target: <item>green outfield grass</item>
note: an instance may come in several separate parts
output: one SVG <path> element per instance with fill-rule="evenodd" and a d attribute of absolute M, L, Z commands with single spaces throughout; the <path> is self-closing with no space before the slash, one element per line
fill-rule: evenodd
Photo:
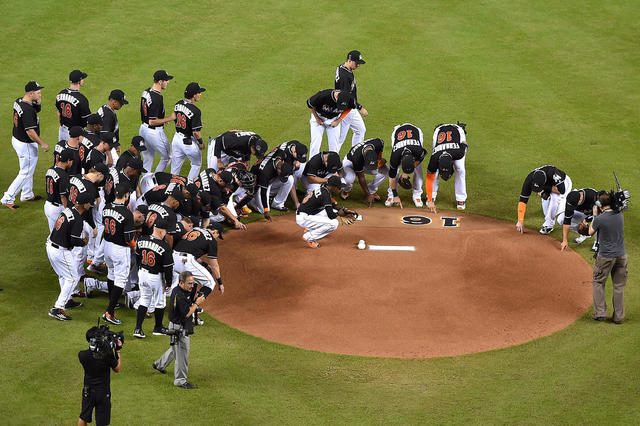
<path fill-rule="evenodd" d="M 538 165 L 553 164 L 568 172 L 576 187 L 613 188 L 613 169 L 634 197 L 640 197 L 638 141 L 640 105 L 640 10 L 634 1 L 445 1 L 417 2 L 325 1 L 194 1 L 162 4 L 136 1 L 91 2 L 38 0 L 31 2 L 5 2 L 0 19 L 2 34 L 0 94 L 0 190 L 4 192 L 17 172 L 18 162 L 10 144 L 12 102 L 31 78 L 43 85 L 42 138 L 53 147 L 57 137 L 54 95 L 67 85 L 68 72 L 78 67 L 89 74 L 83 89 L 95 112 L 114 88 L 123 89 L 132 103 L 118 112 L 125 149 L 139 127 L 138 99 L 156 69 L 165 68 L 175 77 L 165 93 L 165 104 L 171 107 L 191 80 L 207 88 L 200 103 L 206 137 L 236 128 L 258 131 L 271 145 L 294 138 L 309 143 L 307 98 L 319 90 L 332 87 L 335 69 L 350 49 L 360 49 L 367 63 L 356 72 L 359 100 L 368 110 L 367 137 L 382 137 L 388 145 L 393 125 L 408 121 L 422 127 L 428 146 L 434 124 L 459 120 L 468 123 L 468 212 L 515 222 L 519 191 L 526 173 Z M 142 342 L 132 339 L 133 311 L 119 312 L 126 335 L 122 373 L 112 376 L 113 424 L 516 424 L 636 424 L 640 415 L 640 285 L 639 206 L 633 205 L 625 214 L 630 276 L 626 291 L 627 320 L 622 326 L 592 321 L 588 311 L 571 326 L 550 336 L 511 348 L 458 357 L 413 360 L 354 357 L 308 351 L 262 340 L 229 327 L 208 316 L 193 338 L 189 379 L 201 388 L 190 393 L 173 387 L 171 378 L 153 371 L 150 364 L 166 349 L 168 339 L 150 336 Z M 86 300 L 69 323 L 61 323 L 46 316 L 60 289 L 44 250 L 47 228 L 41 201 L 15 211 L 0 209 L 0 378 L 0 420 L 6 424 L 73 424 L 80 411 L 82 370 L 75 354 L 86 346 L 84 333 L 108 303 L 105 296 Z M 535 233 L 543 221 L 539 201 L 530 202 L 525 223 Z M 35 183 L 41 195 L 51 155 L 41 152 Z M 453 182 L 440 186 L 439 208 L 454 207 Z M 588 262 L 592 262 L 588 244 L 575 248 Z M 364 199 L 356 184 L 352 206 Z M 438 317 L 442 312 L 425 312 L 425 318 Z M 526 277 L 513 276 L 513 287 Z M 233 281 L 227 280 L 227 292 L 233 292 Z M 287 253 L 273 253 L 275 262 Z M 495 324 L 496 333 L 509 324 Z M 552 237 L 562 237 L 558 227 Z"/>

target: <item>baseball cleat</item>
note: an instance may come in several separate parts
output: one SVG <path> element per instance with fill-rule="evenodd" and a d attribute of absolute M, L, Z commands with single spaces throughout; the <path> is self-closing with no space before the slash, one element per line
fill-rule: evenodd
<path fill-rule="evenodd" d="M 307 245 L 311 248 L 312 248 L 316 249 L 320 247 L 319 243 L 316 241 L 312 240 L 308 240 L 307 242 L 306 240 Z"/>
<path fill-rule="evenodd" d="M 103 265 L 105 264 L 99 265 L 94 264 L 96 263 L 91 263 L 87 268 L 87 270 L 98 274 L 106 274 L 107 271 L 105 266 Z"/>
<path fill-rule="evenodd" d="M 85 297 L 90 297 L 92 292 L 96 289 L 94 279 L 90 278 L 85 278 L 83 281 L 84 285 L 84 289 Z"/>
<path fill-rule="evenodd" d="M 85 298 L 87 297 L 86 293 L 82 290 L 78 290 L 72 294 L 72 297 L 76 297 Z"/>
<path fill-rule="evenodd" d="M 385 202 L 385 206 L 389 207 L 393 205 L 393 197 L 388 197 Z"/>
<path fill-rule="evenodd" d="M 21 206 L 16 205 L 13 203 L 2 203 L 4 206 L 12 210 L 16 210 Z"/>
<path fill-rule="evenodd" d="M 340 194 L 341 199 L 344 200 L 348 199 L 350 194 L 350 193 L 345 191 L 341 191 Z"/>
<path fill-rule="evenodd" d="M 587 239 L 591 237 L 592 236 L 586 235 L 580 235 L 580 236 L 574 239 L 574 243 L 579 244 L 580 244 L 583 242 Z"/>
<path fill-rule="evenodd" d="M 42 196 L 36 195 L 34 195 L 34 196 L 28 199 L 22 200 L 20 201 L 24 202 L 37 201 L 42 199 Z"/>
<path fill-rule="evenodd" d="M 141 339 L 146 337 L 142 329 L 135 329 L 133 333 L 133 336 L 137 338 L 141 338 Z"/>
<path fill-rule="evenodd" d="M 465 201 L 458 201 L 457 204 L 457 209 L 460 210 L 464 210 L 466 209 L 466 205 Z"/>
<path fill-rule="evenodd" d="M 554 227 L 542 226 L 542 227 L 539 231 L 539 233 L 543 235 L 547 235 L 554 231 Z"/>
<path fill-rule="evenodd" d="M 168 329 L 164 327 L 159 327 L 161 328 L 154 328 L 152 334 L 158 336 L 167 335 Z"/>
<path fill-rule="evenodd" d="M 81 307 L 83 304 L 80 302 L 71 299 L 65 304 L 65 308 L 68 309 L 73 309 Z"/>
<path fill-rule="evenodd" d="M 163 374 L 166 374 L 167 372 L 168 371 L 164 368 L 159 367 L 155 362 L 152 364 L 152 368 Z"/>
<path fill-rule="evenodd" d="M 121 320 L 117 318 L 115 314 L 113 316 L 108 313 L 109 312 L 105 312 L 102 317 L 103 320 L 110 323 L 115 325 L 119 325 L 123 323 L 122 322 Z"/>
<path fill-rule="evenodd" d="M 289 210 L 288 208 L 283 205 L 278 206 L 274 205 L 270 207 L 274 210 L 276 210 L 282 212 L 288 212 Z"/>
<path fill-rule="evenodd" d="M 72 320 L 72 318 L 66 314 L 64 310 L 56 308 L 52 308 L 49 312 L 48 315 L 51 317 L 56 319 L 60 321 L 67 321 Z"/>
<path fill-rule="evenodd" d="M 182 388 L 187 389 L 197 389 L 197 386 L 192 384 L 188 382 L 184 382 L 184 383 L 175 386 Z"/>
<path fill-rule="evenodd" d="M 418 208 L 422 208 L 423 206 L 423 200 L 422 202 L 421 198 L 414 198 L 413 201 L 416 207 Z"/>

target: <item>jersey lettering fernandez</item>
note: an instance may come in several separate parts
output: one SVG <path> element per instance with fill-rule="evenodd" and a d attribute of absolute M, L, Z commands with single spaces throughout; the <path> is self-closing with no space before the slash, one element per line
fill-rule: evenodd
<path fill-rule="evenodd" d="M 173 265 L 174 265 L 172 249 L 166 241 L 155 238 L 152 234 L 140 238 L 136 244 L 136 257 L 140 268 L 145 270 L 152 274 L 164 274 L 165 278 L 165 282 L 170 284 L 172 280 Z"/>
<path fill-rule="evenodd" d="M 598 198 L 598 191 L 592 188 L 585 188 L 581 189 L 577 189 L 573 190 L 567 195 L 565 208 L 563 225 L 571 225 L 571 221 L 576 211 L 580 212 L 589 218 L 593 215 L 593 208 Z M 580 197 L 583 196 L 582 203 L 580 203 Z"/>
<path fill-rule="evenodd" d="M 564 181 L 566 177 L 566 173 L 552 165 L 545 165 L 537 168 L 530 172 L 524 180 L 520 196 L 520 202 L 527 203 L 531 194 L 533 187 L 533 176 L 537 170 L 544 172 L 546 181 L 543 187 L 543 192 L 550 194 L 553 186 L 556 186 L 560 193 L 564 193 L 565 191 Z"/>
<path fill-rule="evenodd" d="M 217 242 L 213 236 L 206 230 L 197 227 L 185 234 L 177 243 L 174 247 L 174 251 L 193 255 L 197 259 L 204 255 L 212 259 L 217 259 Z"/>
<path fill-rule="evenodd" d="M 61 195 L 63 195 L 68 198 L 69 190 L 69 175 L 60 167 L 55 166 L 48 169 L 45 176 L 45 181 L 47 197 L 47 201 L 56 205 L 62 204 Z"/>
<path fill-rule="evenodd" d="M 260 136 L 254 132 L 242 131 L 228 131 L 216 137 L 215 142 L 214 155 L 218 158 L 220 158 L 223 152 L 232 157 L 239 159 L 244 162 L 248 161 L 250 159 L 251 153 L 249 142 L 254 139 L 260 138 Z"/>
<path fill-rule="evenodd" d="M 333 219 L 337 217 L 336 213 L 333 210 L 333 203 L 330 192 L 326 186 L 322 185 L 309 194 L 304 198 L 297 211 L 299 213 L 305 213 L 309 215 L 315 215 L 324 210 L 327 211 L 328 218 Z"/>
<path fill-rule="evenodd" d="M 154 222 L 160 217 L 168 221 L 167 232 L 169 234 L 174 234 L 178 232 L 177 223 L 177 217 L 175 212 L 170 207 L 165 204 L 153 204 L 149 206 L 145 221 L 142 227 L 142 235 L 152 235 Z"/>
<path fill-rule="evenodd" d="M 366 146 L 371 146 L 374 150 L 380 159 L 384 148 L 384 142 L 379 138 L 373 138 L 362 142 L 352 147 L 345 158 L 352 162 L 354 172 L 359 173 L 364 172 L 364 156 L 363 151 Z"/>
<path fill-rule="evenodd" d="M 55 106 L 59 113 L 60 119 L 60 124 L 65 126 L 68 128 L 75 126 L 85 127 L 87 123 L 87 118 L 91 113 L 88 99 L 76 89 L 67 88 L 60 91 L 56 98 Z"/>
<path fill-rule="evenodd" d="M 163 97 L 161 93 L 149 87 L 142 93 L 141 98 L 140 113 L 142 122 L 149 125 L 149 120 L 153 120 L 165 118 L 165 111 L 163 101 Z M 157 126 L 148 126 L 151 128 L 162 127 L 161 125 Z"/>
<path fill-rule="evenodd" d="M 135 226 L 132 212 L 124 204 L 118 203 L 110 203 L 102 211 L 103 223 L 105 227 L 103 237 L 107 241 L 122 246 L 128 246 L 128 244 L 133 238 L 135 231 Z"/>
<path fill-rule="evenodd" d="M 175 126 L 176 132 L 183 134 L 187 137 L 191 137 L 194 131 L 198 131 L 202 128 L 201 113 L 200 109 L 188 100 L 182 99 L 175 104 L 174 111 L 176 114 Z"/>
<path fill-rule="evenodd" d="M 163 202 L 167 199 L 168 195 L 172 193 L 177 189 L 182 190 L 182 185 L 177 182 L 170 182 L 169 184 L 163 185 L 158 185 L 145 193 L 144 197 L 148 205 L 149 204 L 159 204 Z"/>
<path fill-rule="evenodd" d="M 22 142 L 30 143 L 32 141 L 27 134 L 26 131 L 31 129 L 35 130 L 38 135 L 40 135 L 39 120 L 36 109 L 33 104 L 25 101 L 21 98 L 17 98 L 13 105 L 13 137 Z"/>
<path fill-rule="evenodd" d="M 389 163 L 390 163 L 389 178 L 395 178 L 403 156 L 407 153 L 411 154 L 415 161 L 422 162 L 427 153 L 423 146 L 423 135 L 421 129 L 416 126 L 409 123 L 405 123 L 395 127 L 391 135 L 392 145 L 392 151 Z"/>
<path fill-rule="evenodd" d="M 210 203 L 212 211 L 217 210 L 224 202 L 223 191 L 218 184 L 214 179 L 210 177 L 210 174 L 216 174 L 216 169 L 209 168 L 201 172 L 198 177 L 195 178 L 193 182 L 199 189 L 210 194 L 211 198 L 211 203 Z M 226 171 L 222 171 L 218 173 L 230 173 Z"/>
<path fill-rule="evenodd" d="M 443 153 L 449 153 L 454 161 L 463 158 L 468 148 L 466 141 L 466 134 L 463 128 L 455 124 L 441 124 L 435 127 L 432 143 L 432 152 L 427 169 L 429 173 L 435 173 L 438 169 L 438 161 Z"/>
<path fill-rule="evenodd" d="M 76 246 L 83 247 L 85 244 L 81 236 L 83 229 L 83 219 L 78 211 L 74 206 L 70 208 L 65 208 L 60 215 L 51 233 L 50 238 L 51 242 L 67 249 L 71 249 Z"/>
<path fill-rule="evenodd" d="M 98 196 L 97 188 L 94 183 L 87 179 L 81 176 L 71 176 L 69 180 L 69 201 L 74 205 L 79 194 L 88 193 L 90 197 L 88 202 L 92 205 Z"/>
<path fill-rule="evenodd" d="M 115 198 L 114 188 L 119 184 L 122 183 L 127 185 L 129 193 L 133 193 L 136 189 L 137 185 L 137 179 L 134 181 L 127 176 L 123 171 L 120 171 L 113 167 L 109 169 L 109 173 L 105 180 L 104 190 L 105 200 L 106 203 L 110 203 L 114 202 Z"/>
<path fill-rule="evenodd" d="M 59 157 L 62 152 L 66 149 L 71 151 L 73 155 L 73 160 L 71 165 L 66 171 L 71 175 L 76 175 L 82 173 L 82 166 L 83 162 L 80 156 L 80 152 L 81 144 L 77 147 L 73 147 L 68 145 L 68 141 L 61 140 L 54 147 L 54 164 L 59 161 Z"/>

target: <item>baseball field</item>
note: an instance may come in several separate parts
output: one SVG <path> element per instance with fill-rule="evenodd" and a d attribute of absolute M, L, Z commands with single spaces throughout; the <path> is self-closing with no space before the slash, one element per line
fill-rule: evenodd
<path fill-rule="evenodd" d="M 366 136 L 388 140 L 394 125 L 409 121 L 423 129 L 428 146 L 433 125 L 459 120 L 468 124 L 467 212 L 514 223 L 522 180 L 535 167 L 551 163 L 570 174 L 574 187 L 614 188 L 613 169 L 633 198 L 625 216 L 625 240 L 630 274 L 625 293 L 626 320 L 622 325 L 591 320 L 591 308 L 569 326 L 550 335 L 510 347 L 461 356 L 411 359 L 338 355 L 279 344 L 245 333 L 207 315 L 191 340 L 189 380 L 200 387 L 191 392 L 173 387 L 171 378 L 153 371 L 150 364 L 167 348 L 167 338 L 150 336 L 141 341 L 131 337 L 135 311 L 118 310 L 126 336 L 121 374 L 112 374 L 112 424 L 637 424 L 640 417 L 640 227 L 640 209 L 633 201 L 640 193 L 639 153 L 640 113 L 640 9 L 635 1 L 391 1 L 195 1 L 164 3 L 120 0 L 95 2 L 37 0 L 32 2 L 4 2 L 0 19 L 4 43 L 0 55 L 0 141 L 0 191 L 5 191 L 19 169 L 11 143 L 11 106 L 30 79 L 43 85 L 40 119 L 43 140 L 52 146 L 57 142 L 55 93 L 68 86 L 68 72 L 77 68 L 89 74 L 82 90 L 94 111 L 105 102 L 111 89 L 123 89 L 131 103 L 118 112 L 124 148 L 141 125 L 137 101 L 157 68 L 176 76 L 164 93 L 165 105 L 174 105 L 189 82 L 196 81 L 207 89 L 200 102 L 205 136 L 214 136 L 228 129 L 256 130 L 271 146 L 294 138 L 309 143 L 309 113 L 305 100 L 321 89 L 332 88 L 335 69 L 349 50 L 359 49 L 367 63 L 357 70 L 358 99 L 369 111 Z M 80 410 L 83 373 L 76 354 L 87 346 L 83 335 L 107 304 L 106 295 L 82 300 L 85 306 L 73 311 L 73 321 L 62 323 L 46 316 L 60 289 L 45 252 L 47 229 L 42 202 L 22 203 L 19 210 L 0 209 L 0 421 L 4 424 L 75 424 Z M 526 216 L 527 234 L 536 234 L 543 220 L 539 201 L 532 198 Z M 44 172 L 51 164 L 51 154 L 41 151 L 35 179 L 37 194 L 44 195 Z M 454 207 L 453 181 L 441 185 L 437 204 L 446 210 Z M 220 265 L 225 276 L 225 256 L 243 256 L 251 269 L 251 246 L 240 253 L 226 252 L 222 241 Z M 269 255 L 286 270 L 291 254 L 275 250 Z M 362 209 L 363 195 L 357 184 L 347 205 Z M 591 243 L 571 247 L 591 265 Z M 447 313 L 444 306 L 423 312 L 430 322 Z M 509 326 L 509 319 L 494 323 L 496 332 Z M 528 276 L 514 273 L 514 289 Z M 226 293 L 234 293 L 234 281 L 225 279 Z M 548 267 L 533 256 L 529 261 L 542 269 Z M 455 270 L 456 247 L 448 246 Z M 538 237 L 561 239 L 560 226 L 549 237 Z M 270 226 L 257 219 L 249 227 Z M 559 240 L 551 249 L 561 257 Z M 410 195 L 404 192 L 403 203 L 411 205 Z M 256 267 L 254 281 L 264 278 Z M 607 283 L 607 299 L 610 306 L 611 286 Z M 524 238 L 514 229 L 512 239 Z"/>

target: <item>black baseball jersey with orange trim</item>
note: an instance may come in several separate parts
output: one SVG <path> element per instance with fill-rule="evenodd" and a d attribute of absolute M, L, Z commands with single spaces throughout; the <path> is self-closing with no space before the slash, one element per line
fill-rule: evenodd
<path fill-rule="evenodd" d="M 458 160 L 464 157 L 468 148 L 466 141 L 466 134 L 464 129 L 460 126 L 456 124 L 441 124 L 435 127 L 432 142 L 432 152 L 427 169 L 428 173 L 435 173 L 438 169 L 438 164 L 440 156 L 445 152 L 451 155 L 452 160 Z"/>
<path fill-rule="evenodd" d="M 106 154 L 93 147 L 86 156 L 83 166 L 85 173 L 95 165 L 101 163 L 106 165 L 107 159 Z"/>
<path fill-rule="evenodd" d="M 135 233 L 135 226 L 133 216 L 133 214 L 130 209 L 123 204 L 115 202 L 106 205 L 102 213 L 104 228 L 103 238 L 107 241 L 122 246 L 127 246 L 130 241 L 132 240 Z"/>
<path fill-rule="evenodd" d="M 133 193 L 135 191 L 138 184 L 138 177 L 134 180 L 128 177 L 124 172 L 113 167 L 109 169 L 109 175 L 105 178 L 104 191 L 105 199 L 105 203 L 110 203 L 114 202 L 115 198 L 114 188 L 119 184 L 126 184 L 128 188 L 129 193 Z M 128 206 L 128 200 L 127 203 Z"/>
<path fill-rule="evenodd" d="M 153 176 L 157 185 L 167 185 L 172 182 L 176 182 L 182 185 L 182 186 L 186 186 L 188 182 L 187 178 L 179 175 L 175 175 L 170 173 L 164 172 L 156 172 Z"/>
<path fill-rule="evenodd" d="M 198 131 L 202 128 L 201 113 L 200 109 L 191 102 L 185 99 L 184 99 L 177 102 L 174 107 L 174 111 L 176 115 L 175 126 L 176 132 L 183 134 L 187 137 L 191 137 L 194 131 Z"/>
<path fill-rule="evenodd" d="M 598 198 L 598 191 L 593 188 L 584 188 L 580 189 L 575 189 L 569 192 L 566 198 L 564 217 L 563 225 L 570 225 L 575 211 L 577 211 L 583 214 L 589 218 L 593 215 L 593 208 Z M 583 198 L 580 204 L 580 198 L 581 194 Z"/>
<path fill-rule="evenodd" d="M 224 204 L 224 190 L 220 186 L 214 179 L 210 177 L 210 174 L 216 174 L 216 170 L 211 168 L 210 168 L 203 171 L 194 179 L 193 183 L 197 185 L 200 190 L 207 192 L 211 195 L 211 207 L 212 211 L 217 209 Z"/>
<path fill-rule="evenodd" d="M 138 260 L 139 269 L 144 269 L 153 274 L 163 274 L 167 275 L 168 269 L 173 270 L 174 261 L 173 260 L 173 252 L 168 243 L 164 240 L 158 239 L 151 235 L 141 236 L 136 243 L 136 248 L 135 252 Z"/>
<path fill-rule="evenodd" d="M 251 156 L 251 152 L 249 142 L 253 139 L 261 137 L 254 132 L 246 131 L 228 131 L 215 138 L 216 144 L 215 142 L 214 155 L 219 158 L 223 152 L 224 153 L 234 158 L 237 158 L 244 162 L 249 161 Z"/>
<path fill-rule="evenodd" d="M 73 161 L 71 166 L 67 169 L 68 175 L 76 175 L 82 173 L 83 162 L 80 155 L 81 144 L 77 147 L 73 147 L 69 145 L 67 141 L 62 140 L 57 143 L 54 147 L 54 164 L 59 161 L 59 156 L 64 149 L 68 149 L 72 152 L 73 156 Z"/>
<path fill-rule="evenodd" d="M 298 213 L 305 213 L 309 215 L 315 215 L 325 210 L 330 219 L 334 219 L 337 216 L 333 208 L 334 204 L 329 189 L 324 185 L 321 186 L 310 193 L 303 199 L 297 210 Z"/>
<path fill-rule="evenodd" d="M 94 133 L 85 132 L 82 137 L 78 148 L 78 152 L 81 164 L 81 166 L 85 171 L 89 169 L 86 168 L 86 160 L 88 153 L 100 143 L 100 136 Z"/>
<path fill-rule="evenodd" d="M 416 126 L 409 123 L 405 123 L 400 125 L 395 126 L 391 136 L 392 144 L 392 152 L 389 160 L 390 165 L 389 178 L 395 178 L 399 169 L 402 157 L 408 152 L 412 155 L 415 161 L 422 162 L 427 153 L 423 146 L 423 135 L 421 129 Z"/>
<path fill-rule="evenodd" d="M 142 226 L 142 235 L 152 235 L 154 222 L 159 218 L 162 218 L 168 221 L 167 234 L 174 234 L 178 232 L 177 223 L 177 217 L 175 211 L 162 202 L 161 204 L 153 204 L 149 206 L 144 225 Z"/>
<path fill-rule="evenodd" d="M 176 182 L 171 182 L 168 184 L 164 185 L 158 185 L 146 192 L 144 195 L 147 204 L 159 204 L 165 201 L 170 193 L 172 193 L 176 188 L 182 191 L 182 185 Z"/>
<path fill-rule="evenodd" d="M 81 247 L 86 245 L 81 236 L 83 231 L 83 224 L 84 220 L 78 210 L 74 207 L 67 207 L 62 211 L 53 228 L 49 238 L 52 242 L 64 248 L 69 249 L 77 246 Z"/>
<path fill-rule="evenodd" d="M 278 157 L 276 157 L 276 151 L 272 151 L 263 159 L 257 163 L 251 168 L 251 172 L 256 175 L 256 181 L 258 186 L 265 189 L 269 187 L 279 176 L 275 164 L 275 162 Z"/>
<path fill-rule="evenodd" d="M 85 193 L 89 194 L 89 203 L 93 204 L 99 195 L 97 186 L 91 181 L 85 178 L 81 175 L 74 176 L 70 176 L 69 183 L 69 201 L 75 205 L 78 194 Z"/>
<path fill-rule="evenodd" d="M 355 78 L 353 71 L 349 70 L 343 63 L 337 67 L 335 75 L 335 89 L 352 93 L 355 101 L 355 107 L 359 110 L 363 107 L 357 101 L 357 90 Z"/>
<path fill-rule="evenodd" d="M 364 157 L 363 152 L 364 148 L 368 145 L 372 146 L 377 155 L 380 156 L 384 149 L 384 142 L 379 138 L 372 138 L 364 141 L 352 147 L 348 153 L 346 158 L 352 162 L 354 172 L 359 173 L 364 172 Z"/>
<path fill-rule="evenodd" d="M 36 143 L 30 139 L 26 132 L 28 130 L 34 129 L 39 136 L 40 134 L 39 119 L 36 108 L 33 104 L 26 101 L 21 98 L 19 98 L 14 101 L 13 108 L 13 137 L 22 142 L 29 143 Z"/>
<path fill-rule="evenodd" d="M 312 96 L 307 101 L 307 106 L 314 109 L 318 114 L 325 118 L 330 119 L 337 117 L 346 110 L 340 107 L 334 97 L 335 90 L 327 89 L 318 92 Z M 355 105 L 349 107 L 355 107 Z"/>
<path fill-rule="evenodd" d="M 272 151 L 275 151 L 274 156 L 278 157 L 287 162 L 293 164 L 294 161 L 298 161 L 302 163 L 306 162 L 306 150 L 303 158 L 299 158 L 301 157 L 298 151 L 300 146 L 306 148 L 306 146 L 302 145 L 299 141 L 294 140 L 288 141 L 281 144 L 276 148 Z M 296 154 L 294 157 L 292 150 L 294 147 L 296 150 Z"/>
<path fill-rule="evenodd" d="M 107 103 L 98 109 L 97 112 L 103 119 L 103 125 L 101 131 L 101 133 L 113 132 L 114 136 L 114 141 L 113 146 L 119 146 L 119 125 L 117 116 L 114 110 L 113 111 Z"/>
<path fill-rule="evenodd" d="M 545 183 L 543 186 L 543 192 L 547 194 L 551 193 L 553 186 L 556 186 L 559 192 L 564 193 L 565 189 L 564 181 L 566 177 L 566 173 L 552 165 L 545 165 L 537 168 L 530 172 L 526 177 L 523 183 L 519 201 L 526 204 L 528 201 L 533 189 L 533 176 L 537 170 L 545 173 Z"/>
<path fill-rule="evenodd" d="M 115 166 L 116 169 L 121 170 L 122 170 L 127 167 L 128 164 L 136 158 L 141 158 L 141 156 L 132 154 L 130 150 L 126 150 L 119 156 Z"/>
<path fill-rule="evenodd" d="M 160 119 L 165 118 L 165 111 L 162 94 L 150 87 L 142 92 L 140 109 L 141 121 L 148 125 L 150 120 Z M 149 126 L 155 129 L 156 126 Z"/>
<path fill-rule="evenodd" d="M 45 178 L 45 183 L 47 196 L 46 200 L 52 203 L 58 204 L 62 204 L 61 195 L 63 195 L 68 198 L 69 192 L 69 175 L 65 170 L 57 166 L 53 166 L 46 171 Z"/>
<path fill-rule="evenodd" d="M 193 230 L 183 235 L 183 237 L 175 244 L 174 249 L 177 252 L 187 253 L 192 255 L 197 259 L 204 255 L 212 259 L 216 259 L 218 254 L 217 240 L 206 230 L 201 228 L 195 227 Z"/>
<path fill-rule="evenodd" d="M 88 99 L 76 89 L 67 88 L 60 91 L 56 97 L 56 101 L 55 106 L 59 113 L 60 120 L 60 124 L 64 125 L 68 128 L 75 126 L 85 127 L 87 123 L 87 118 L 91 113 Z"/>
<path fill-rule="evenodd" d="M 338 173 L 342 168 L 342 162 L 338 153 L 331 151 L 322 151 L 310 158 L 305 165 L 303 172 L 303 176 L 313 176 L 322 178 L 328 175 Z M 327 160 L 327 164 L 324 163 L 324 155 L 328 155 Z"/>

